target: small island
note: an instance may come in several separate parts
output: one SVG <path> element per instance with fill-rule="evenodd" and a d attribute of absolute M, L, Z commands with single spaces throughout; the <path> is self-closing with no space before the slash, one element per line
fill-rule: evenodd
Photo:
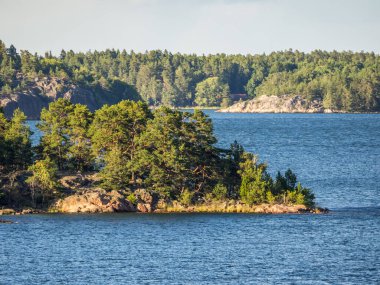
<path fill-rule="evenodd" d="M 279 172 L 275 178 L 269 175 L 266 164 L 259 161 L 257 156 L 244 150 L 235 140 L 228 149 L 217 148 L 211 119 L 199 110 L 189 113 L 162 107 L 151 111 L 146 103 L 125 100 L 113 105 L 106 105 L 92 114 L 87 106 L 73 103 L 61 98 L 42 110 L 38 127 L 42 133 L 39 145 L 31 147 L 31 129 L 25 124 L 26 116 L 17 108 L 9 121 L 0 113 L 0 191 L 1 214 L 45 212 L 79 213 L 120 212 L 234 212 L 257 213 L 317 213 L 326 211 L 315 206 L 315 197 L 311 190 L 302 186 L 297 180 L 296 175 L 289 169 L 283 174 Z"/>

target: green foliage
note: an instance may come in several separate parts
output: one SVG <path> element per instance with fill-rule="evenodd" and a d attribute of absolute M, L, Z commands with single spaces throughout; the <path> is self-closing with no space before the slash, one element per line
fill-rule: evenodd
<path fill-rule="evenodd" d="M 86 106 L 79 104 L 73 104 L 67 99 L 60 98 L 57 101 L 50 103 L 48 109 L 43 109 L 41 113 L 41 120 L 37 127 L 42 131 L 43 135 L 40 140 L 40 144 L 41 154 L 43 158 L 49 158 L 57 165 L 59 170 L 70 170 L 83 171 L 91 169 L 93 166 L 94 157 L 92 153 L 89 133 L 89 129 L 93 119 L 93 115 Z"/>
<path fill-rule="evenodd" d="M 10 94 L 19 88 L 23 89 L 35 77 L 55 76 L 91 88 L 95 93 L 109 91 L 109 96 L 128 94 L 130 99 L 144 99 L 149 105 L 186 106 L 198 105 L 203 106 L 228 106 L 230 93 L 235 94 L 247 93 L 251 98 L 262 95 L 300 95 L 307 100 L 322 99 L 325 108 L 350 111 L 375 111 L 380 109 L 380 56 L 373 53 L 357 52 L 329 52 L 318 50 L 307 53 L 292 50 L 276 52 L 266 55 L 228 55 L 222 54 L 202 56 L 180 54 L 157 50 L 141 53 L 111 50 L 77 53 L 63 50 L 58 58 L 48 53 L 42 56 L 24 51 L 18 54 L 14 46 L 7 47 L 0 40 L 0 94 Z"/>
<path fill-rule="evenodd" d="M 100 170 L 100 175 L 102 179 L 102 186 L 107 189 L 114 189 L 112 190 L 124 189 L 128 187 L 130 179 L 130 171 L 128 167 L 128 162 L 126 157 L 125 157 L 120 149 L 116 147 L 111 149 L 105 153 L 103 160 L 104 160 L 104 167 Z"/>
<path fill-rule="evenodd" d="M 27 169 L 33 174 L 27 179 L 27 183 L 31 185 L 32 188 L 38 188 L 45 191 L 50 191 L 54 190 L 57 185 L 56 177 L 57 169 L 56 165 L 48 157 L 47 159 L 34 161 L 36 162 Z"/>
<path fill-rule="evenodd" d="M 191 205 L 192 205 L 193 201 L 194 193 L 186 189 L 181 193 L 181 195 L 179 197 L 179 201 L 182 205 L 187 207 Z"/>
<path fill-rule="evenodd" d="M 217 200 L 223 200 L 227 198 L 228 191 L 226 186 L 220 183 L 218 183 L 213 189 L 212 193 L 214 198 Z"/>
<path fill-rule="evenodd" d="M 315 197 L 310 189 L 302 187 L 299 182 L 296 187 L 297 179 L 295 174 L 289 169 L 286 171 L 284 177 L 279 171 L 274 181 L 266 171 L 266 164 L 258 164 L 257 157 L 250 153 L 243 153 L 239 166 L 239 170 L 237 172 L 241 177 L 240 192 L 240 196 L 243 202 L 251 205 L 253 204 L 268 203 L 272 204 L 277 203 L 306 205 L 308 207 L 312 207 L 316 204 L 314 201 Z"/>
<path fill-rule="evenodd" d="M 138 139 L 146 127 L 147 121 L 153 116 L 145 103 L 129 101 L 122 101 L 117 104 L 110 106 L 106 105 L 96 111 L 93 122 L 90 129 L 92 148 L 93 152 L 105 166 L 102 170 L 102 176 L 107 187 L 125 187 L 129 184 L 130 180 L 135 181 L 135 171 L 132 169 L 137 167 L 132 165 L 136 153 L 136 144 Z"/>
<path fill-rule="evenodd" d="M 5 117 L 1 111 L 0 114 L 0 173 L 7 174 L 14 171 L 25 170 L 31 162 L 32 158 L 32 151 L 30 138 L 31 134 L 30 128 L 25 125 L 26 116 L 18 108 L 13 112 L 13 116 L 9 122 Z"/>
<path fill-rule="evenodd" d="M 132 193 L 127 196 L 127 200 L 134 205 L 137 205 L 137 201 L 138 201 L 134 193 Z"/>
<path fill-rule="evenodd" d="M 73 166 L 73 168 L 79 171 L 89 170 L 92 167 L 94 158 L 92 154 L 91 148 L 91 144 L 89 134 L 89 128 L 92 122 L 93 115 L 85 105 L 75 104 L 73 109 L 68 115 L 68 126 L 69 146 L 67 155 Z"/>
<path fill-rule="evenodd" d="M 145 187 L 154 189 L 162 196 L 176 198 L 184 188 L 192 189 L 196 192 L 201 192 L 212 185 L 212 181 L 218 178 L 220 174 L 217 166 L 219 161 L 219 157 L 217 151 L 213 145 L 217 141 L 213 135 L 211 122 L 207 116 L 202 112 L 196 110 L 193 114 L 176 111 L 164 107 L 157 109 L 154 113 L 154 118 L 148 121 L 146 130 L 138 140 L 136 156 L 132 165 L 134 169 L 139 176 L 144 178 Z"/>
<path fill-rule="evenodd" d="M 229 96 L 229 88 L 227 84 L 223 84 L 218 77 L 212 77 L 204 80 L 196 85 L 195 102 L 198 106 L 220 106 L 223 101 L 224 106 L 229 104 L 228 98 Z"/>
<path fill-rule="evenodd" d="M 254 154 L 244 152 L 244 148 L 235 141 L 228 150 L 215 148 L 217 141 L 213 133 L 213 127 L 210 118 L 201 111 L 196 110 L 192 113 L 178 111 L 162 106 L 151 113 L 147 104 L 140 102 L 124 101 L 112 106 L 106 105 L 94 114 L 90 112 L 86 106 L 71 103 L 64 99 L 59 99 L 42 112 L 39 127 L 43 132 L 36 161 L 30 166 L 33 156 L 30 140 L 31 131 L 24 124 L 26 117 L 20 110 L 16 110 L 10 121 L 0 112 L 0 183 L 5 179 L 13 187 L 15 181 L 27 169 L 30 174 L 26 181 L 30 188 L 34 206 L 41 196 L 43 204 L 58 193 L 59 187 L 57 180 L 57 172 L 63 173 L 98 169 L 103 189 L 127 189 L 132 192 L 128 198 L 133 203 L 137 203 L 133 191 L 142 187 L 163 198 L 177 200 L 185 206 L 191 205 L 194 201 L 215 199 L 219 200 L 240 198 L 249 205 L 263 203 L 303 204 L 311 207 L 315 204 L 313 192 L 297 183 L 297 176 L 289 169 L 283 175 L 279 172 L 274 181 L 266 171 L 266 164 L 260 163 Z"/>
<path fill-rule="evenodd" d="M 266 172 L 266 164 L 258 164 L 256 156 L 250 153 L 244 153 L 243 156 L 242 161 L 240 164 L 240 168 L 238 172 L 241 176 L 240 196 L 242 201 L 250 205 L 254 204 L 258 204 L 266 202 L 267 191 L 269 190 L 270 185 L 270 181 Z"/>
<path fill-rule="evenodd" d="M 56 189 L 58 185 L 56 177 L 57 169 L 55 163 L 48 158 L 42 160 L 38 160 L 32 165 L 27 170 L 31 172 L 31 176 L 25 182 L 31 187 L 32 192 L 32 199 L 35 203 L 36 192 L 42 195 L 42 203 L 44 203 L 46 198 L 50 196 Z"/>
<path fill-rule="evenodd" d="M 271 191 L 267 191 L 266 196 L 266 201 L 270 204 L 274 204 L 276 201 L 276 197 Z"/>
<path fill-rule="evenodd" d="M 298 183 L 296 188 L 291 192 L 289 194 L 289 198 L 288 198 L 290 203 L 298 204 L 302 204 L 307 206 L 310 207 L 314 207 L 315 205 L 315 200 L 314 202 L 315 197 L 311 190 L 307 188 L 302 187 L 301 183 Z"/>
<path fill-rule="evenodd" d="M 50 103 L 48 109 L 43 108 L 40 118 L 41 120 L 37 127 L 42 131 L 43 135 L 41 138 L 40 144 L 42 148 L 42 154 L 44 158 L 49 157 L 53 162 L 57 164 L 59 170 L 67 169 L 68 160 L 68 156 L 70 145 L 69 128 L 70 114 L 74 108 L 73 104 L 69 100 L 60 98 L 57 101 Z"/>

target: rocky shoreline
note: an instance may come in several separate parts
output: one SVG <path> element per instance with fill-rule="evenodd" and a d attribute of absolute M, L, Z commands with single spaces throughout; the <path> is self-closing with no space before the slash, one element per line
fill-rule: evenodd
<path fill-rule="evenodd" d="M 291 96 L 293 95 L 271 96 L 263 95 L 250 100 L 246 101 L 239 102 L 225 109 L 221 109 L 217 112 L 232 113 L 343 113 L 343 112 L 324 108 L 321 100 L 316 100 L 308 101 L 304 99 L 299 95 Z"/>
<path fill-rule="evenodd" d="M 136 200 L 132 202 L 128 200 L 124 193 L 115 190 L 110 192 L 100 191 L 90 191 L 79 194 L 74 194 L 62 199 L 58 200 L 46 210 L 42 210 L 29 208 L 23 209 L 4 209 L 0 210 L 0 215 L 19 215 L 49 213 L 63 213 L 67 214 L 80 213 L 118 213 L 122 212 L 141 213 L 245 213 L 268 214 L 293 214 L 312 213 L 317 214 L 326 213 L 330 210 L 322 208 L 308 208 L 303 205 L 267 204 L 253 205 L 248 205 L 236 200 L 211 201 L 193 205 L 185 206 L 177 201 L 165 201 L 154 196 L 144 189 L 140 189 L 136 191 Z"/>
<path fill-rule="evenodd" d="M 109 104 L 111 105 L 119 102 L 132 96 L 129 88 L 125 85 L 125 89 L 118 93 L 112 92 L 104 88 L 101 88 L 96 92 L 91 88 L 80 86 L 66 79 L 54 77 L 44 77 L 42 78 L 37 78 L 29 81 L 23 90 L 17 91 L 4 95 L 0 95 L 0 107 L 4 109 L 4 114 L 9 118 L 11 117 L 15 109 L 20 108 L 25 114 L 29 120 L 39 120 L 41 110 L 48 107 L 48 103 L 55 101 L 59 98 L 65 98 L 74 103 L 80 103 L 85 105 L 92 111 L 99 109 L 105 104 Z M 21 74 L 18 74 L 20 81 L 25 77 Z"/>

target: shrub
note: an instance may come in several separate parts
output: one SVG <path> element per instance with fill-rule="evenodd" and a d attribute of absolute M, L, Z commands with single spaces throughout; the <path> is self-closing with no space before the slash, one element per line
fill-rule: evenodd
<path fill-rule="evenodd" d="M 133 194 L 135 193 L 132 193 L 127 196 L 127 200 L 133 204 L 134 205 L 138 204 L 137 203 L 137 199 L 135 195 Z"/>
<path fill-rule="evenodd" d="M 193 199 L 194 193 L 193 193 L 186 189 L 181 194 L 179 198 L 179 202 L 184 206 L 186 206 L 186 207 L 191 205 Z"/>
<path fill-rule="evenodd" d="M 266 199 L 268 203 L 273 204 L 274 204 L 274 203 L 276 200 L 276 196 L 271 193 L 273 192 L 267 191 L 266 195 Z"/>
<path fill-rule="evenodd" d="M 223 200 L 227 197 L 227 193 L 228 193 L 227 187 L 220 183 L 217 183 L 212 192 L 213 195 L 216 200 Z"/>

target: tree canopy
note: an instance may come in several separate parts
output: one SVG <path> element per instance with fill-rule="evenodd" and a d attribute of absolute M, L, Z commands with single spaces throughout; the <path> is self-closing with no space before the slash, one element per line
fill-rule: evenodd
<path fill-rule="evenodd" d="M 14 112 L 13 118 L 8 121 L 0 111 L 0 193 L 0 197 L 11 196 L 17 176 L 25 177 L 21 181 L 27 185 L 21 188 L 24 194 L 28 188 L 34 205 L 39 201 L 43 204 L 56 195 L 64 195 L 58 180 L 58 175 L 95 172 L 98 178 L 98 186 L 106 190 L 122 190 L 133 196 L 134 192 L 142 188 L 165 200 L 176 200 L 186 206 L 199 201 L 205 201 L 210 198 L 218 200 L 229 199 L 241 200 L 249 205 L 264 203 L 294 203 L 312 206 L 314 202 L 314 197 L 311 191 L 297 183 L 297 178 L 291 170 L 286 171 L 284 177 L 280 172 L 274 180 L 266 171 L 266 165 L 259 162 L 256 155 L 245 152 L 242 146 L 235 141 L 228 150 L 217 148 L 211 119 L 198 109 L 191 113 L 174 110 L 163 106 L 151 111 L 145 102 L 122 101 L 114 105 L 105 105 L 94 113 L 90 112 L 85 105 L 71 103 L 66 99 L 60 99 L 49 104 L 48 108 L 43 110 L 38 128 L 43 132 L 39 145 L 32 150 L 30 140 L 30 130 L 25 124 L 25 116 L 19 109 Z"/>
<path fill-rule="evenodd" d="M 7 48 L 0 40 L 0 95 L 26 90 L 28 82 L 38 77 L 59 77 L 95 90 L 101 87 L 109 90 L 113 93 L 123 93 L 127 87 L 138 92 L 142 99 L 150 105 L 185 106 L 225 106 L 229 104 L 233 94 L 248 94 L 249 98 L 262 95 L 299 95 L 308 100 L 321 99 L 325 108 L 349 111 L 380 111 L 380 55 L 367 52 L 335 51 L 329 52 L 318 50 L 307 53 L 290 50 L 257 55 L 228 55 L 224 54 L 208 55 L 182 54 L 158 50 L 154 50 L 143 53 L 130 52 L 111 49 L 103 51 L 84 52 L 62 51 L 58 57 L 48 53 L 43 56 L 22 50 L 19 54 L 13 45 Z"/>

